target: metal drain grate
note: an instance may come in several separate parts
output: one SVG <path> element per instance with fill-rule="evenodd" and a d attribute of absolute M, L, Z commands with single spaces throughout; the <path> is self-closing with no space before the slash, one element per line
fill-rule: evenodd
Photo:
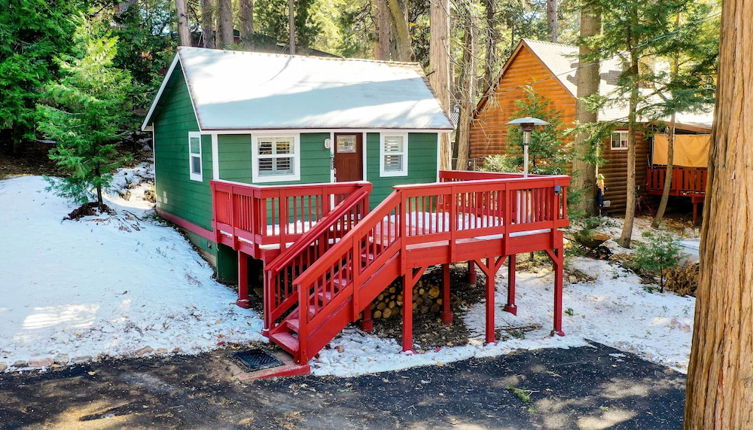
<path fill-rule="evenodd" d="M 271 368 L 284 365 L 283 363 L 275 357 L 261 349 L 255 349 L 251 350 L 243 351 L 234 354 L 235 358 L 248 368 L 250 371 L 254 371 Z"/>

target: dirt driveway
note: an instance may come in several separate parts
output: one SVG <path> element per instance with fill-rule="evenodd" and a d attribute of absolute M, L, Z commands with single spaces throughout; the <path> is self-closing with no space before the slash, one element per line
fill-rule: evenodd
<path fill-rule="evenodd" d="M 131 428 L 185 428 L 324 429 L 401 428 L 424 429 L 448 428 L 481 429 L 559 428 L 672 429 L 681 427 L 685 377 L 678 373 L 601 345 L 590 347 L 522 352 L 489 359 L 473 359 L 437 367 L 433 366 L 350 378 L 319 377 L 311 376 L 241 383 L 231 378 L 228 366 L 233 351 L 221 351 L 195 356 L 117 360 L 39 374 L 0 374 L 0 428 L 108 429 Z"/>

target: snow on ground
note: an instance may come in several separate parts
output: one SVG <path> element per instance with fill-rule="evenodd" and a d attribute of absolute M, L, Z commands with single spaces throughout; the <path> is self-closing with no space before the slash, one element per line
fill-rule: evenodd
<path fill-rule="evenodd" d="M 700 232 L 699 227 L 691 227 L 667 219 L 661 228 L 670 232 L 679 239 L 684 253 L 688 254 L 691 260 L 697 261 L 698 247 Z M 595 229 L 596 232 L 608 234 L 612 238 L 603 244 L 614 253 L 632 254 L 635 249 L 635 245 L 630 249 L 623 248 L 617 243 L 617 239 L 620 237 L 624 223 L 624 218 L 604 218 L 605 224 Z M 643 234 L 647 232 L 651 232 L 656 231 L 650 226 L 653 221 L 653 217 L 643 216 L 638 216 L 634 218 L 632 242 L 638 242 L 645 241 Z M 672 228 L 668 228 L 669 222 L 673 223 Z"/>
<path fill-rule="evenodd" d="M 133 168 L 119 169 L 113 176 L 111 183 L 111 189 L 105 192 L 109 204 L 113 204 L 130 211 L 138 215 L 153 209 L 154 205 L 146 198 L 146 194 L 153 190 L 154 166 L 152 162 L 142 162 Z"/>
<path fill-rule="evenodd" d="M 75 206 L 45 190 L 47 183 L 42 177 L 20 177 L 0 181 L 0 267 L 0 366 L 32 361 L 45 363 L 49 357 L 63 363 L 101 356 L 126 356 L 148 346 L 158 354 L 178 348 L 185 353 L 193 353 L 217 347 L 218 343 L 258 341 L 263 339 L 260 333 L 262 321 L 256 312 L 234 306 L 235 292 L 212 279 L 213 271 L 180 234 L 150 217 L 141 217 L 149 208 L 149 204 L 138 198 L 127 200 L 111 192 L 108 203 L 117 210 L 117 215 L 88 217 L 78 221 L 61 221 Z M 126 177 L 142 189 L 149 185 L 137 184 L 150 176 L 149 165 L 140 165 L 137 169 L 120 171 L 114 184 L 123 191 Z"/>
<path fill-rule="evenodd" d="M 12 209 L 0 211 L 0 280 L 0 371 L 6 364 L 13 369 L 36 363 L 49 364 L 49 358 L 62 363 L 112 356 L 134 355 L 148 345 L 154 353 L 166 353 L 178 348 L 186 354 L 212 349 L 226 342 L 262 341 L 260 315 L 234 306 L 234 291 L 212 280 L 212 269 L 176 231 L 149 217 L 153 205 L 145 200 L 154 171 L 148 162 L 134 168 L 120 170 L 113 179 L 113 190 L 107 193 L 108 204 L 116 210 L 117 216 L 88 217 L 78 222 L 61 220 L 74 206 L 46 191 L 47 183 L 41 177 L 23 177 L 0 181 L 0 207 Z M 521 338 L 515 338 L 484 346 L 484 302 L 472 306 L 463 318 L 473 337 L 467 346 L 436 349 L 423 353 L 402 353 L 398 342 L 373 336 L 349 327 L 312 361 L 312 373 L 345 376 L 433 364 L 438 365 L 467 358 L 500 355 L 519 349 L 562 348 L 585 345 L 587 340 L 594 340 L 685 372 L 691 340 L 694 299 L 648 292 L 634 274 L 604 261 L 577 258 L 568 260 L 568 265 L 598 279 L 594 281 L 564 285 L 564 323 L 565 337 L 551 337 L 553 281 L 551 271 L 518 272 L 518 316 L 502 311 L 506 298 L 506 279 L 502 275 L 497 279 L 496 327 L 535 326 Z M 637 218 L 635 238 L 648 229 L 649 219 Z M 621 229 L 621 219 L 602 229 L 616 237 Z M 697 248 L 697 239 L 686 239 L 683 245 L 690 250 Z"/>
<path fill-rule="evenodd" d="M 552 324 L 553 275 L 550 270 L 539 273 L 518 272 L 517 317 L 502 310 L 506 300 L 506 276 L 498 277 L 497 284 L 495 321 L 497 327 L 539 326 L 521 339 L 515 338 L 489 345 L 483 345 L 485 313 L 483 302 L 475 305 L 465 314 L 465 322 L 474 337 L 469 345 L 435 350 L 420 354 L 402 353 L 400 345 L 392 339 L 382 339 L 351 328 L 332 342 L 332 348 L 321 352 L 319 358 L 312 361 L 312 370 L 314 374 L 346 376 L 432 364 L 441 364 L 472 357 L 480 357 L 504 354 L 517 349 L 533 349 L 580 346 L 587 344 L 586 339 L 599 342 L 681 371 L 686 372 L 691 341 L 695 299 L 645 291 L 637 276 L 621 268 L 602 261 L 576 257 L 567 263 L 591 276 L 598 277 L 596 281 L 565 285 L 563 302 L 566 312 L 563 323 L 566 337 L 549 337 Z"/>

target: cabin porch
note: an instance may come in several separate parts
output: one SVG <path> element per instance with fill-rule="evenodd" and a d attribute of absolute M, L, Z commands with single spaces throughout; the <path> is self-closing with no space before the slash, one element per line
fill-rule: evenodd
<path fill-rule="evenodd" d="M 698 205 L 704 203 L 707 179 L 707 167 L 700 167 L 673 166 L 669 196 L 686 197 L 690 198 L 692 205 L 693 224 L 698 225 Z M 646 175 L 647 180 L 646 189 L 647 194 L 652 195 L 661 196 L 663 192 L 665 179 L 667 174 L 667 165 L 652 165 L 648 167 Z"/>
<path fill-rule="evenodd" d="M 295 357 L 298 363 L 305 364 L 350 322 L 360 321 L 365 330 L 371 329 L 371 301 L 397 277 L 402 277 L 404 299 L 403 326 L 403 349 L 413 349 L 411 295 L 413 286 L 429 266 L 442 265 L 444 274 L 442 319 L 451 321 L 449 267 L 451 263 L 468 262 L 470 276 L 475 276 L 475 265 L 486 274 L 486 341 L 495 342 L 494 309 L 495 275 L 507 261 L 509 272 L 506 311 L 516 314 L 515 293 L 515 263 L 517 254 L 544 250 L 551 258 L 555 273 L 553 334 L 562 335 L 563 239 L 559 229 L 568 225 L 566 200 L 569 177 L 490 173 L 459 171 L 440 171 L 438 183 L 399 186 L 373 210 L 369 211 L 370 183 L 362 182 L 261 187 L 224 181 L 212 181 L 213 225 L 218 243 L 226 244 L 238 252 L 239 306 L 249 306 L 247 256 L 263 261 L 264 267 L 264 310 L 265 334 Z"/>

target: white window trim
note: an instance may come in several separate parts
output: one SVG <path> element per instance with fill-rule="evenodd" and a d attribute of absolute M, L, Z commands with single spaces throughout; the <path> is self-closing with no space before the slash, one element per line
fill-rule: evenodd
<path fill-rule="evenodd" d="M 252 135 L 252 183 L 258 183 L 296 181 L 300 181 L 300 134 L 282 133 L 257 133 Z M 285 175 L 260 175 L 258 165 L 258 139 L 261 137 L 293 137 L 293 174 Z"/>
<path fill-rule="evenodd" d="M 408 176 L 408 133 L 380 133 L 379 163 L 380 167 L 380 177 L 391 177 Z M 384 160 L 385 153 L 384 148 L 385 137 L 389 136 L 399 136 L 403 138 L 402 167 L 401 171 L 385 171 Z"/>
<path fill-rule="evenodd" d="M 627 134 L 628 136 L 629 131 L 621 130 L 615 130 L 617 131 L 613 131 L 610 135 L 610 149 L 616 151 L 623 151 L 628 150 L 629 144 L 629 140 Z M 614 147 L 613 142 L 613 134 L 617 134 L 621 135 L 620 140 L 622 140 L 622 135 L 626 136 L 625 140 L 628 142 L 627 146 L 623 147 Z"/>
<path fill-rule="evenodd" d="M 202 182 L 203 180 L 203 166 L 202 143 L 202 138 L 200 132 L 188 132 L 188 148 L 189 174 L 190 180 Z M 191 139 L 195 137 L 199 139 L 199 154 L 198 152 L 199 164 L 200 169 L 199 173 L 194 173 L 192 169 L 192 159 L 194 156 L 191 151 Z"/>

